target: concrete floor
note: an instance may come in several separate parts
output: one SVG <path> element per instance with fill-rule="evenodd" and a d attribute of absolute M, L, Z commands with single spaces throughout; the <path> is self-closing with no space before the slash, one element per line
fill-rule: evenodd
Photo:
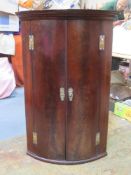
<path fill-rule="evenodd" d="M 61 165 L 56 165 L 39 161 L 26 155 L 26 139 L 25 135 L 8 140 L 0 142 L 0 175 L 131 175 L 131 123 L 128 122 L 115 116 L 111 113 L 110 112 L 109 123 L 108 142 L 108 146 L 107 150 L 108 154 L 109 155 L 104 158 L 100 159 L 96 161 L 80 165 L 72 165 L 67 166 Z"/>

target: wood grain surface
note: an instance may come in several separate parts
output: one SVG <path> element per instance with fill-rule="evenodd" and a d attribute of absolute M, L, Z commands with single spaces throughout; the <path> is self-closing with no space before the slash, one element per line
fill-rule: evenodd
<path fill-rule="evenodd" d="M 100 158 L 106 155 L 106 149 L 108 122 L 108 112 L 109 90 L 110 77 L 111 59 L 112 31 L 112 23 L 115 13 L 113 12 L 80 10 L 70 11 L 52 11 L 20 12 L 19 14 L 22 21 L 23 51 L 25 86 L 25 92 L 27 128 L 28 154 L 38 159 L 54 163 L 72 164 L 77 163 L 82 163 Z M 99 50 L 99 39 L 100 35 L 105 35 L 105 50 Z M 30 34 L 34 36 L 34 50 L 29 51 L 29 36 Z M 64 102 L 60 99 L 60 88 L 64 88 L 65 96 Z M 33 145 L 32 134 L 33 132 L 37 133 L 37 143 Z M 73 90 L 73 99 L 70 101 L 68 92 L 71 87 Z M 99 143 L 96 143 L 96 138 L 99 133 Z"/>

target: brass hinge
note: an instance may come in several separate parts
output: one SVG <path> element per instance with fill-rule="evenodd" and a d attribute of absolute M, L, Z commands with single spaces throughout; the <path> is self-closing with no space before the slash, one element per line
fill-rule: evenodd
<path fill-rule="evenodd" d="M 33 132 L 33 144 L 37 145 L 37 133 L 35 132 Z"/>
<path fill-rule="evenodd" d="M 65 99 L 65 89 L 66 88 L 62 87 L 60 89 L 60 97 L 61 101 L 64 101 Z"/>
<path fill-rule="evenodd" d="M 96 141 L 96 146 L 100 144 L 100 132 L 96 133 L 96 140 L 95 143 Z"/>
<path fill-rule="evenodd" d="M 31 35 L 29 35 L 29 50 L 34 50 L 34 37 L 31 33 Z"/>
<path fill-rule="evenodd" d="M 99 50 L 102 51 L 105 49 L 105 35 L 100 35 L 99 38 Z"/>

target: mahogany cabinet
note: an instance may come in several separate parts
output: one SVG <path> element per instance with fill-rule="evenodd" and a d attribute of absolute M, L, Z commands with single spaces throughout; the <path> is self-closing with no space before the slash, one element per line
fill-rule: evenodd
<path fill-rule="evenodd" d="M 27 130 L 27 142 L 28 154 L 40 160 L 54 163 L 65 164 L 74 164 L 88 162 L 102 157 L 106 155 L 106 149 L 108 122 L 108 109 L 109 95 L 110 73 L 111 61 L 112 39 L 112 24 L 115 13 L 107 11 L 83 10 L 49 10 L 45 11 L 32 11 L 20 12 L 19 15 L 21 22 L 21 27 L 23 42 L 23 59 L 24 67 L 25 89 L 26 122 Z"/>

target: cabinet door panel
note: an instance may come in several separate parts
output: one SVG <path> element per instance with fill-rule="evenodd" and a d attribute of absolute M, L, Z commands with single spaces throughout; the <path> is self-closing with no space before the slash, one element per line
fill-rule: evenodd
<path fill-rule="evenodd" d="M 68 71 L 68 88 L 73 88 L 73 100 L 71 101 L 68 100 L 68 106 L 67 127 L 67 131 L 66 142 L 67 140 L 66 149 L 67 147 L 66 158 L 68 160 L 80 160 L 89 159 L 97 155 L 96 151 L 96 134 L 99 130 L 98 125 L 100 112 L 99 112 L 100 86 L 100 81 L 102 77 L 100 67 L 101 69 L 101 61 L 99 53 L 99 37 L 100 33 L 101 23 L 97 21 L 75 20 L 73 21 L 69 21 L 67 29 L 68 37 L 68 59 L 67 63 Z"/>
<path fill-rule="evenodd" d="M 65 122 L 66 106 L 65 101 L 61 101 L 60 96 L 60 88 L 65 88 L 65 29 L 65 25 L 64 21 L 48 20 L 49 21 L 43 20 L 45 21 L 35 21 L 31 22 L 31 31 L 34 36 L 34 51 L 32 51 L 33 77 L 33 89 L 34 111 L 34 116 L 35 120 L 34 125 L 34 132 L 36 132 L 38 136 L 38 142 L 36 146 L 36 151 L 37 155 L 49 159 L 65 160 Z"/>

